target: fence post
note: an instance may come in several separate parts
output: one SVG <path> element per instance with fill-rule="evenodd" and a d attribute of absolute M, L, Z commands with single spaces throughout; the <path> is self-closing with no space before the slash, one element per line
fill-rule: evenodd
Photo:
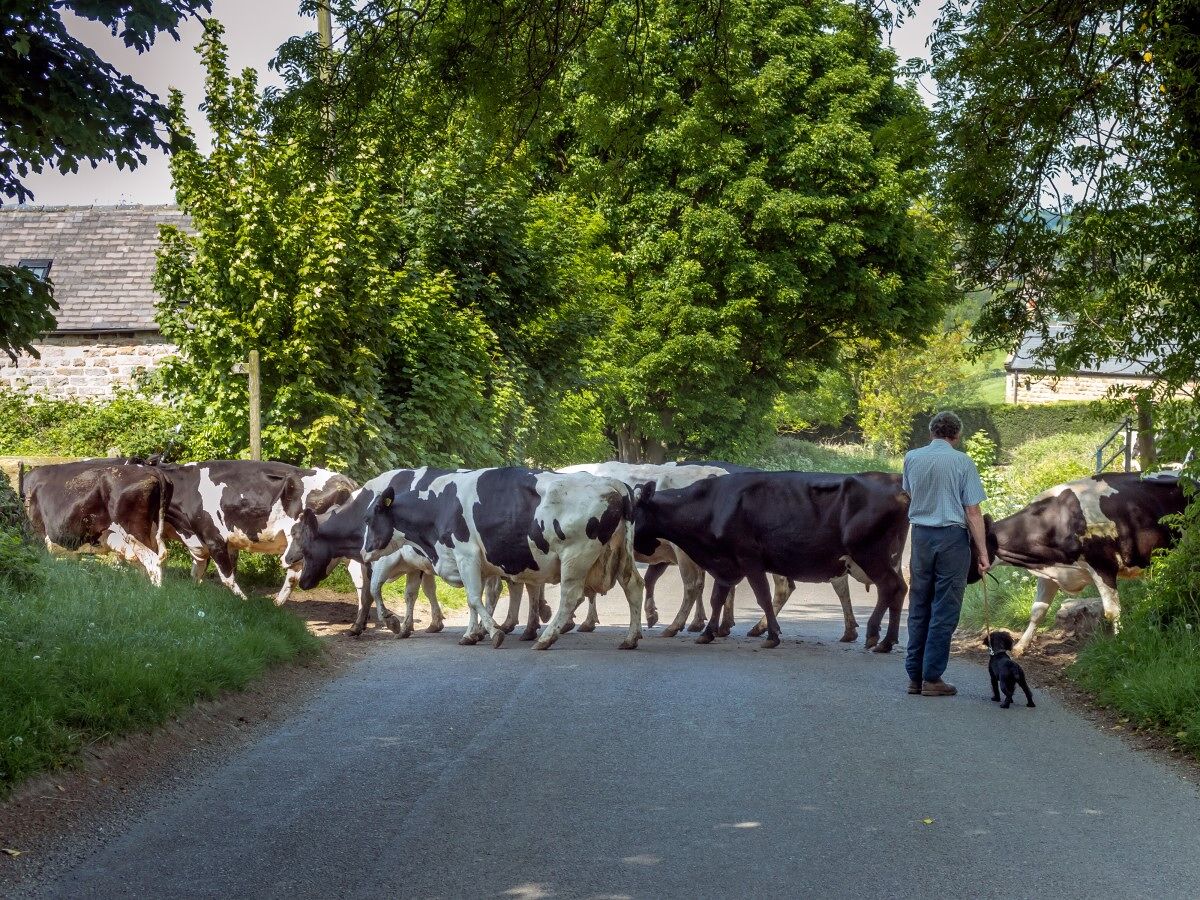
<path fill-rule="evenodd" d="M 1127 473 L 1132 471 L 1133 443 L 1133 430 L 1131 421 L 1127 418 L 1125 432 L 1124 463 L 1124 471 Z"/>
<path fill-rule="evenodd" d="M 25 465 L 23 460 L 18 460 L 18 472 L 17 489 L 18 497 L 22 500 L 24 500 L 24 487 L 23 487 L 25 471 Z"/>
<path fill-rule="evenodd" d="M 249 353 L 248 365 L 249 391 L 249 428 L 250 450 L 251 459 L 255 461 L 261 460 L 261 392 L 260 369 L 260 355 L 258 349 L 251 349 Z"/>

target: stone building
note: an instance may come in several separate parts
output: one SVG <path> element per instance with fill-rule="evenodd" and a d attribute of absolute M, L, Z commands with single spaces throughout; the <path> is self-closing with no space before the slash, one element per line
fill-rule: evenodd
<path fill-rule="evenodd" d="M 0 387 L 23 387 L 45 396 L 103 398 L 111 395 L 116 388 L 131 385 L 139 373 L 152 368 L 175 348 L 163 339 L 154 320 L 155 293 L 152 284 L 160 223 L 188 227 L 188 218 L 174 206 L 127 206 L 105 207 L 0 207 L 0 264 L 25 266 L 52 280 L 58 305 L 57 328 L 35 344 L 41 359 L 23 354 L 15 364 L 0 354 Z"/>
<path fill-rule="evenodd" d="M 1038 356 L 1043 344 L 1040 334 L 1028 333 L 1006 363 L 1006 400 L 1010 403 L 1047 403 L 1065 400 L 1093 400 L 1103 398 L 1112 387 L 1117 386 L 1137 388 L 1150 385 L 1154 379 L 1147 373 L 1147 364 L 1154 360 L 1130 360 L 1118 359 L 1104 360 L 1090 369 L 1061 373 L 1054 370 L 1052 361 L 1043 361 Z M 1063 333 L 1070 325 L 1051 325 L 1052 336 Z"/>

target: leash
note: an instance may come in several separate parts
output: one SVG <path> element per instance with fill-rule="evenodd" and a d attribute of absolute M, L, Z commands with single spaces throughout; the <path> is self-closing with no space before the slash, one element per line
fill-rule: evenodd
<path fill-rule="evenodd" d="M 990 637 L 991 633 L 990 622 L 990 610 L 987 583 L 989 575 L 993 578 L 996 577 L 989 572 L 984 574 L 980 580 L 983 602 L 984 624 L 984 635 L 989 651 L 989 656 L 995 656 L 996 654 L 991 644 Z"/>

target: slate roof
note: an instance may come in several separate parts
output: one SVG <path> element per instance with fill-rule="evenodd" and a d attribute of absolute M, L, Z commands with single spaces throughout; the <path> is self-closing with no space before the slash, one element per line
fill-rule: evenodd
<path fill-rule="evenodd" d="M 52 259 L 50 274 L 59 308 L 56 333 L 88 331 L 158 331 L 154 318 L 154 305 L 158 298 L 152 286 L 159 224 L 172 224 L 188 229 L 191 220 L 175 206 L 130 205 L 126 206 L 0 206 L 0 264 L 15 265 L 23 260 Z"/>
<path fill-rule="evenodd" d="M 1005 366 L 1006 370 L 1012 372 L 1048 373 L 1055 374 L 1053 359 L 1039 360 L 1038 354 L 1043 345 L 1042 334 L 1035 332 L 1027 332 Z M 1134 360 L 1116 358 L 1103 360 L 1077 372 L 1059 374 L 1084 375 L 1112 377 L 1150 377 L 1147 371 L 1148 365 L 1157 362 L 1157 357 Z M 1068 324 L 1056 324 L 1049 327 L 1051 338 L 1056 339 L 1068 334 L 1072 326 Z"/>

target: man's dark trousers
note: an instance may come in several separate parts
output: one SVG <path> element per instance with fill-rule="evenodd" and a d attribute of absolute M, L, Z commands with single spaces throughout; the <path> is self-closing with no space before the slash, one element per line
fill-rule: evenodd
<path fill-rule="evenodd" d="M 971 557 L 971 543 L 966 529 L 956 525 L 941 527 L 913 525 L 911 539 L 911 583 L 909 597 L 908 636 L 906 667 L 910 680 L 917 682 L 940 681 L 948 662 L 951 637 L 958 623 Z"/>

